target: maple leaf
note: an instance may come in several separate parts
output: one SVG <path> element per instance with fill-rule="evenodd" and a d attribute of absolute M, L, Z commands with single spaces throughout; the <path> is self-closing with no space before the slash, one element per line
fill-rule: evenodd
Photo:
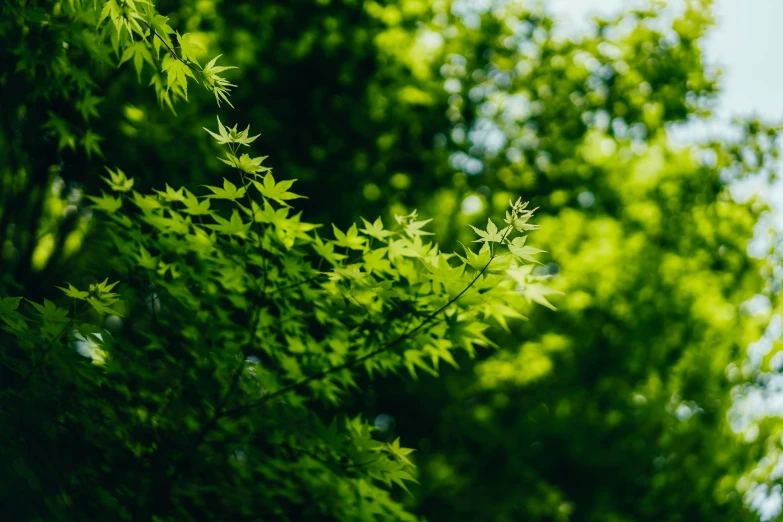
<path fill-rule="evenodd" d="M 303 198 L 303 196 L 290 192 L 288 190 L 296 180 L 286 180 L 276 183 L 272 173 L 267 173 L 264 177 L 263 184 L 254 180 L 253 183 L 255 186 L 264 197 L 271 199 L 282 205 L 289 206 L 285 201 L 294 199 Z"/>
<path fill-rule="evenodd" d="M 408 239 L 390 240 L 388 247 L 388 258 L 393 261 L 398 258 L 403 257 L 421 257 L 420 253 Z"/>
<path fill-rule="evenodd" d="M 223 234 L 244 236 L 252 224 L 243 222 L 236 209 L 234 209 L 230 221 L 217 215 L 212 216 L 218 224 L 216 225 L 205 225 L 209 228 Z"/>
<path fill-rule="evenodd" d="M 238 68 L 233 66 L 215 66 L 216 61 L 223 55 L 218 55 L 210 61 L 202 71 L 205 78 L 205 86 L 215 94 L 216 101 L 219 107 L 221 99 L 233 108 L 233 106 L 228 98 L 228 95 L 231 87 L 236 87 L 236 85 L 231 83 L 227 80 L 218 74 L 226 70 Z"/>
<path fill-rule="evenodd" d="M 365 226 L 361 231 L 362 232 L 372 237 L 384 242 L 386 241 L 386 237 L 390 236 L 393 232 L 385 230 L 382 221 L 380 217 L 377 218 L 374 223 L 370 224 L 367 220 L 362 217 L 362 220 Z"/>
<path fill-rule="evenodd" d="M 363 250 L 366 239 L 358 235 L 358 229 L 354 223 L 348 230 L 347 233 L 342 233 L 333 223 L 332 227 L 336 238 L 335 245 L 355 250 Z"/>
<path fill-rule="evenodd" d="M 85 122 L 89 120 L 90 117 L 99 117 L 97 106 L 103 99 L 103 97 L 93 96 L 89 90 L 85 95 L 84 98 L 76 103 L 76 107 L 82 115 Z"/>
<path fill-rule="evenodd" d="M 187 100 L 187 77 L 196 78 L 191 69 L 184 63 L 166 54 L 163 61 L 162 71 L 167 73 L 166 81 L 167 91 L 172 90 Z"/>
<path fill-rule="evenodd" d="M 508 226 L 501 230 L 498 230 L 497 226 L 489 218 L 486 231 L 477 228 L 472 225 L 469 226 L 481 237 L 473 242 L 485 242 L 502 243 L 511 227 Z"/>
<path fill-rule="evenodd" d="M 196 57 L 200 49 L 203 53 L 204 49 L 197 41 L 195 37 L 192 33 L 186 33 L 181 36 L 177 33 L 177 39 L 180 46 L 180 56 L 183 60 L 187 60 L 198 64 Z"/>
<path fill-rule="evenodd" d="M 205 130 L 216 139 L 218 143 L 222 145 L 227 144 L 232 142 L 231 136 L 226 128 L 221 122 L 218 115 L 217 120 L 218 126 L 218 130 L 219 134 L 214 133 L 205 127 L 201 127 Z"/>
<path fill-rule="evenodd" d="M 62 287 L 56 287 L 61 290 L 65 293 L 66 297 L 67 296 L 75 299 L 84 300 L 89 297 L 89 293 L 85 291 L 81 291 L 79 290 L 71 284 L 69 284 L 67 289 Z"/>
<path fill-rule="evenodd" d="M 113 191 L 122 192 L 128 192 L 133 188 L 134 182 L 133 178 L 127 178 L 124 172 L 119 169 L 113 171 L 107 167 L 104 167 L 110 175 L 110 179 L 103 177 L 100 178 L 107 183 Z"/>
<path fill-rule="evenodd" d="M 416 221 L 412 220 L 405 224 L 404 228 L 407 235 L 411 237 L 415 237 L 425 235 L 433 235 L 433 233 L 421 230 L 422 227 L 432 221 L 432 219 L 425 219 L 427 220 Z"/>
<path fill-rule="evenodd" d="M 332 242 L 323 242 L 316 232 L 313 244 L 314 250 L 331 264 L 336 265 L 342 260 L 346 258 L 345 255 L 334 252 L 334 248 L 335 244 Z"/>
<path fill-rule="evenodd" d="M 155 69 L 155 65 L 147 44 L 143 41 L 139 41 L 128 47 L 124 51 L 119 63 L 121 64 L 133 58 L 134 67 L 137 73 L 137 77 L 139 81 L 144 62 L 146 62 Z"/>
<path fill-rule="evenodd" d="M 106 194 L 102 190 L 102 197 L 86 196 L 96 204 L 91 206 L 91 207 L 110 213 L 115 212 L 121 208 L 122 204 L 122 199 L 118 197 L 116 198 Z"/>
<path fill-rule="evenodd" d="M 44 304 L 42 305 L 28 300 L 36 309 L 41 314 L 43 321 L 58 322 L 68 322 L 68 310 L 59 308 L 52 302 L 44 298 Z"/>
<path fill-rule="evenodd" d="M 240 158 L 238 158 L 232 154 L 228 154 L 226 159 L 218 158 L 223 162 L 242 171 L 255 176 L 258 172 L 270 171 L 271 169 L 260 165 L 267 156 L 252 158 L 247 154 L 242 154 Z"/>
<path fill-rule="evenodd" d="M 188 191 L 185 191 L 185 198 L 183 201 L 185 207 L 182 212 L 192 215 L 205 215 L 209 214 L 210 202 L 208 198 L 204 198 L 200 200 L 192 193 Z"/>
<path fill-rule="evenodd" d="M 22 297 L 8 297 L 4 298 L 0 298 L 0 315 L 9 314 L 17 310 L 18 306 L 22 299 Z"/>
<path fill-rule="evenodd" d="M 531 246 L 526 246 L 525 244 L 527 237 L 516 237 L 508 246 L 510 252 L 517 257 L 534 263 L 543 264 L 536 259 L 532 257 L 532 255 L 547 252 Z"/>
<path fill-rule="evenodd" d="M 166 192 L 155 190 L 155 191 L 160 197 L 166 201 L 171 202 L 185 202 L 184 187 L 182 187 L 176 191 L 166 183 Z"/>
<path fill-rule="evenodd" d="M 103 158 L 103 154 L 100 147 L 100 143 L 104 138 L 88 129 L 80 140 L 80 144 L 83 146 L 88 158 L 91 158 L 93 153 Z"/>
<path fill-rule="evenodd" d="M 234 201 L 245 196 L 246 190 L 245 186 L 237 189 L 236 185 L 224 178 L 223 188 L 211 186 L 204 186 L 213 191 L 214 194 L 207 196 L 208 198 L 219 199 L 224 199 Z"/>
<path fill-rule="evenodd" d="M 136 256 L 139 266 L 140 266 L 149 270 L 154 270 L 159 266 L 157 261 L 144 246 L 140 246 L 140 254 Z"/>
<path fill-rule="evenodd" d="M 423 262 L 428 271 L 432 273 L 433 279 L 439 281 L 458 281 L 462 279 L 464 272 L 464 264 L 458 267 L 453 267 L 449 264 L 447 256 L 441 253 L 437 258 L 437 265 L 434 265 L 428 262 Z"/>

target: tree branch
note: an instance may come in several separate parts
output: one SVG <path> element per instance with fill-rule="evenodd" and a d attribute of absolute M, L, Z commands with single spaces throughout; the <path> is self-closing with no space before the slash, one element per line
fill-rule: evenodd
<path fill-rule="evenodd" d="M 179 56 L 174 50 L 154 29 L 146 20 L 141 19 L 142 23 L 144 23 L 150 30 L 153 37 L 157 37 L 163 44 L 174 58 L 184 64 L 193 71 L 205 76 L 202 70 L 197 69 L 192 66 L 186 61 Z"/>
<path fill-rule="evenodd" d="M 437 316 L 461 298 L 478 280 L 485 272 L 495 257 L 494 247 L 490 259 L 475 276 L 465 288 L 443 305 L 428 315 L 415 327 L 411 330 L 402 334 L 392 341 L 383 346 L 340 365 L 326 369 L 311 375 L 295 383 L 286 386 L 261 398 L 253 403 L 235 408 L 224 412 L 225 416 L 235 416 L 243 414 L 289 392 L 299 388 L 309 383 L 357 365 L 371 358 L 388 351 L 401 344 L 412 337 L 433 321 Z M 509 234 L 510 230 L 501 238 L 501 245 Z"/>

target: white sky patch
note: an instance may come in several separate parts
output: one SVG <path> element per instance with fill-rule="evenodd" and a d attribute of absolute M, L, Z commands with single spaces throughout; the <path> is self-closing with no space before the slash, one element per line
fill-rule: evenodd
<path fill-rule="evenodd" d="M 470 195 L 463 200 L 461 204 L 461 210 L 463 214 L 467 215 L 471 215 L 476 214 L 482 211 L 484 207 L 484 203 L 480 197 L 476 195 Z"/>

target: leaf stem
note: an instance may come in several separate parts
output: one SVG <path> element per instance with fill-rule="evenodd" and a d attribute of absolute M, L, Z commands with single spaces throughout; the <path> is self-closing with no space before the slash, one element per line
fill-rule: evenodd
<path fill-rule="evenodd" d="M 206 78 L 202 70 L 195 68 L 186 61 L 179 56 L 174 50 L 155 30 L 146 20 L 141 19 L 142 23 L 144 23 L 150 30 L 153 37 L 157 37 L 163 44 L 174 58 L 184 64 L 190 69 L 195 72 L 197 72 Z"/>

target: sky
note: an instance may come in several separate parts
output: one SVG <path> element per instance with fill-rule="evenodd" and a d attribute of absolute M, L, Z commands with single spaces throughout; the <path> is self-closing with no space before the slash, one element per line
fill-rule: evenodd
<path fill-rule="evenodd" d="M 722 93 L 716 115 L 722 119 L 729 119 L 734 116 L 758 115 L 765 119 L 783 119 L 783 59 L 779 58 L 783 55 L 783 0 L 715 0 L 716 25 L 704 40 L 703 47 L 707 62 L 722 69 Z M 625 7 L 640 3 L 632 0 L 545 0 L 546 7 L 559 18 L 570 24 L 577 24 L 592 14 L 612 14 Z"/>
<path fill-rule="evenodd" d="M 783 50 L 783 32 L 780 25 L 783 20 L 783 0 L 717 0 L 716 5 L 717 26 L 705 41 L 705 55 L 711 63 L 723 64 L 723 92 L 720 109 L 723 115 L 744 115 L 752 113 L 774 119 L 783 118 L 783 62 L 780 58 Z"/>

